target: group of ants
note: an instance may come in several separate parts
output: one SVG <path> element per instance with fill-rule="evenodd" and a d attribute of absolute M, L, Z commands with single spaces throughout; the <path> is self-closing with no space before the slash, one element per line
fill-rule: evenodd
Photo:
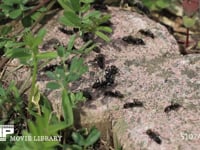
<path fill-rule="evenodd" d="M 115 80 L 115 76 L 119 73 L 119 69 L 114 65 L 109 66 L 105 68 L 105 56 L 99 52 L 101 51 L 99 47 L 95 47 L 93 51 L 96 51 L 94 52 L 99 53 L 95 58 L 93 61 L 95 62 L 100 69 L 105 70 L 104 76 L 102 80 L 98 79 L 93 83 L 92 88 L 98 90 L 105 89 L 108 87 L 112 87 L 114 84 Z M 145 42 L 140 38 L 136 38 L 131 35 L 130 35 L 122 38 L 122 41 L 128 44 L 137 45 L 145 45 Z M 134 99 L 133 102 L 128 102 L 123 105 L 123 109 L 128 109 L 136 107 L 144 107 L 144 106 L 143 102 L 139 101 L 138 99 Z M 162 142 L 161 138 L 160 138 L 159 134 L 150 129 L 148 129 L 145 133 L 154 141 L 158 144 L 161 144 Z M 114 91 L 106 90 L 104 93 L 105 97 L 106 96 L 117 98 L 124 98 L 124 95 L 119 91 L 118 90 Z M 171 111 L 176 111 L 181 107 L 183 106 L 178 103 L 176 103 L 172 102 L 171 104 L 166 107 L 165 107 L 164 111 L 165 113 L 169 113 Z M 149 30 L 140 30 L 139 32 L 143 35 L 149 37 L 153 39 L 155 38 L 153 33 Z M 57 65 L 52 65 L 44 67 L 42 70 L 45 71 L 54 71 L 55 69 L 58 65 L 56 64 Z M 89 100 L 93 99 L 92 98 L 91 94 L 87 91 L 81 91 L 83 92 L 83 96 L 87 98 Z M 86 34 L 84 35 L 83 36 L 83 41 L 87 41 L 88 38 L 92 38 L 90 37 L 91 35 L 90 34 Z M 60 31 L 65 33 L 67 32 L 68 33 L 65 28 L 60 28 Z M 66 64 L 67 62 L 68 67 L 70 67 L 70 62 L 67 61 Z M 49 43 L 47 44 L 51 44 L 53 43 Z"/>
<path fill-rule="evenodd" d="M 104 77 L 102 80 L 98 79 L 93 83 L 92 88 L 97 90 L 102 89 L 106 89 L 107 87 L 111 87 L 114 85 L 115 77 L 119 71 L 119 69 L 114 65 L 109 66 L 105 68 L 105 56 L 102 54 L 98 54 L 95 58 L 94 60 L 100 69 L 105 70 Z M 128 44 L 139 45 L 145 45 L 145 42 L 140 38 L 136 38 L 130 35 L 122 38 L 123 41 Z M 162 144 L 162 141 L 160 137 L 159 133 L 155 132 L 151 129 L 149 129 L 145 132 L 149 137 L 151 139 L 158 144 Z M 138 99 L 134 99 L 132 102 L 128 102 L 123 105 L 123 109 L 128 109 L 138 107 L 144 107 L 144 106 L 143 102 L 139 101 Z M 164 111 L 165 113 L 169 113 L 171 111 L 176 111 L 183 106 L 178 103 L 171 102 L 171 104 L 165 107 Z M 124 95 L 119 91 L 114 91 L 106 90 L 103 95 L 116 98 L 124 98 Z M 149 30 L 139 30 L 140 33 L 145 36 L 149 37 L 153 39 L 155 38 L 153 33 Z M 99 3 L 94 4 L 94 9 L 107 10 L 107 6 L 102 5 L 102 1 L 98 1 L 101 3 L 97 4 Z M 52 71 L 58 66 L 57 64 L 55 65 L 46 66 L 43 70 L 44 71 Z M 138 4 L 134 7 L 136 7 L 146 14 L 150 13 L 148 12 L 146 8 L 139 4 Z M 83 37 L 83 41 L 87 41 L 87 40 L 92 38 L 94 37 L 90 34 L 88 33 L 84 33 L 82 39 Z M 89 100 L 93 99 L 92 98 L 91 94 L 87 91 L 81 91 L 83 92 L 83 96 L 87 98 Z M 70 32 L 64 28 L 59 28 L 60 31 L 66 34 L 73 34 L 71 33 L 76 32 L 78 31 L 74 30 Z M 101 25 L 111 26 L 113 24 L 109 21 Z M 100 49 L 99 47 L 95 47 L 93 51 L 100 53 Z M 69 66 L 70 66 L 70 62 L 66 62 Z M 51 44 L 51 42 L 47 44 Z"/>
<path fill-rule="evenodd" d="M 104 78 L 103 80 L 98 79 L 93 83 L 92 88 L 97 89 L 107 89 L 105 88 L 111 86 L 114 84 L 115 76 L 119 71 L 119 70 L 115 65 L 111 65 L 105 69 Z M 144 41 L 142 39 L 131 37 L 133 36 L 126 36 L 122 38 L 123 41 L 129 44 L 138 45 L 145 45 Z M 143 102 L 142 102 L 137 99 L 133 99 L 133 102 L 128 102 L 123 105 L 123 109 L 127 109 L 137 107 L 144 107 L 144 106 Z M 161 144 L 162 142 L 162 141 L 159 134 L 150 129 L 149 128 L 146 132 L 147 135 L 154 141 L 158 144 Z M 99 67 L 99 68 L 104 69 L 105 67 L 105 58 L 103 54 L 98 54 L 95 59 L 94 59 Z M 124 98 L 124 96 L 121 92 L 116 90 L 117 91 L 105 91 L 103 95 L 117 98 Z M 178 103 L 174 103 L 172 102 L 171 104 L 166 107 L 165 106 L 164 112 L 167 113 L 168 113 L 173 110 L 176 111 L 181 107 L 183 107 Z M 153 34 L 148 30 L 147 31 L 141 30 L 140 32 L 146 36 L 151 36 L 149 37 L 154 38 Z M 89 98 L 90 96 L 88 97 L 88 93 L 84 95 L 86 96 Z"/>

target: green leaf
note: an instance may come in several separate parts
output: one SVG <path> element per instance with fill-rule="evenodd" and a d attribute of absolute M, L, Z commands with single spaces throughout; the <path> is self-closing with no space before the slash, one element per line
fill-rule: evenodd
<path fill-rule="evenodd" d="M 86 43 L 78 50 L 82 52 L 83 51 L 88 47 L 90 46 L 88 45 L 90 45 L 94 42 L 92 40 L 88 40 L 90 41 L 86 41 L 88 42 Z"/>
<path fill-rule="evenodd" d="M 79 0 L 84 3 L 89 4 L 95 1 L 93 0 Z"/>
<path fill-rule="evenodd" d="M 77 94 L 76 92 L 76 98 L 74 99 L 80 100 L 84 98 L 83 95 L 83 93 L 82 92 L 78 92 Z"/>
<path fill-rule="evenodd" d="M 76 80 L 80 78 L 82 74 L 86 72 L 88 68 L 86 67 L 88 66 L 83 65 L 83 60 L 84 59 L 80 58 L 75 57 L 74 59 L 73 57 L 70 67 L 70 72 L 68 76 L 68 82 L 71 82 Z"/>
<path fill-rule="evenodd" d="M 65 48 L 63 46 L 59 46 L 57 49 L 57 53 L 59 57 L 63 57 L 65 53 Z"/>
<path fill-rule="evenodd" d="M 97 45 L 92 45 L 92 46 L 85 49 L 84 52 L 86 54 L 87 54 L 93 50 L 96 46 Z"/>
<path fill-rule="evenodd" d="M 73 10 L 77 12 L 80 10 L 80 0 L 70 0 Z"/>
<path fill-rule="evenodd" d="M 22 14 L 22 10 L 20 9 L 15 9 L 17 10 L 12 10 L 14 11 L 10 12 L 9 17 L 13 19 L 15 19 L 21 15 Z"/>
<path fill-rule="evenodd" d="M 103 26 L 99 26 L 101 27 L 97 27 L 97 30 L 106 32 L 111 33 L 112 33 L 112 29 L 109 27 Z"/>
<path fill-rule="evenodd" d="M 34 44 L 38 46 L 39 45 L 41 44 L 44 37 L 46 33 L 46 31 L 43 27 L 43 29 L 41 29 L 38 33 L 36 37 L 36 40 L 34 41 L 35 43 Z"/>
<path fill-rule="evenodd" d="M 26 59 L 30 59 L 31 58 L 31 54 L 29 50 L 25 48 L 15 48 L 13 49 L 8 49 L 5 54 L 6 56 L 11 58 Z"/>
<path fill-rule="evenodd" d="M 86 141 L 85 141 L 84 137 L 80 134 L 76 132 L 73 132 L 72 134 L 72 138 L 74 141 L 76 143 L 80 146 L 85 146 Z"/>
<path fill-rule="evenodd" d="M 72 50 L 72 48 L 73 48 L 76 37 L 75 33 L 74 35 L 71 36 L 68 43 L 67 48 L 68 51 Z"/>
<path fill-rule="evenodd" d="M 32 46 L 34 42 L 34 38 L 33 34 L 29 31 L 25 33 L 23 39 L 26 45 L 30 47 L 32 47 Z"/>
<path fill-rule="evenodd" d="M 78 145 L 72 144 L 74 145 L 69 145 L 67 144 L 63 146 L 63 149 L 66 150 L 82 150 L 82 147 Z"/>
<path fill-rule="evenodd" d="M 0 96 L 6 96 L 5 90 L 4 89 L 0 83 Z"/>
<path fill-rule="evenodd" d="M 77 28 L 81 26 L 81 19 L 73 12 L 69 11 L 65 11 L 64 14 L 64 16 L 60 18 L 60 22 L 64 24 L 65 25 L 74 27 L 78 27 Z"/>
<path fill-rule="evenodd" d="M 24 17 L 21 21 L 24 27 L 30 27 L 33 23 L 34 22 L 30 16 L 25 16 L 27 17 Z"/>
<path fill-rule="evenodd" d="M 35 128 L 34 123 L 32 121 L 28 121 L 28 123 L 29 129 L 32 134 L 33 135 L 37 135 L 37 128 Z"/>
<path fill-rule="evenodd" d="M 11 91 L 15 99 L 16 98 L 20 98 L 20 94 L 18 88 L 16 86 L 15 82 L 12 81 L 9 86 L 7 90 Z"/>
<path fill-rule="evenodd" d="M 159 0 L 156 2 L 157 8 L 158 6 L 161 10 L 162 9 L 166 8 L 170 6 L 170 1 Z"/>
<path fill-rule="evenodd" d="M 8 41 L 10 40 L 8 39 L 5 45 L 6 48 L 10 49 L 24 47 L 25 45 L 25 43 L 21 42 L 10 41 L 12 40 Z M 6 40 L 6 39 L 5 38 L 5 40 Z"/>
<path fill-rule="evenodd" d="M 59 22 L 65 25 L 65 26 L 69 26 L 74 27 L 77 26 L 72 23 L 67 19 L 65 18 L 67 17 L 63 16 L 59 18 Z"/>
<path fill-rule="evenodd" d="M 34 121 L 28 121 L 28 126 L 29 132 L 25 130 L 22 133 L 23 136 L 56 136 L 58 135 L 58 131 L 65 128 L 66 124 L 65 123 L 58 120 L 53 120 L 56 122 L 52 122 L 52 118 L 55 118 L 55 114 L 51 112 L 53 111 L 43 106 L 41 107 L 42 111 L 41 115 L 30 110 L 30 114 L 34 116 Z M 12 150 L 19 150 L 23 149 L 28 150 L 38 150 L 43 149 L 48 150 L 52 150 L 59 145 L 59 142 L 57 141 L 48 141 L 44 142 L 32 141 L 28 141 L 24 140 L 26 141 L 16 141 L 12 147 Z"/>
<path fill-rule="evenodd" d="M 1 34 L 2 36 L 7 34 L 12 30 L 12 26 L 6 26 L 8 25 L 4 26 L 3 27 L 1 30 Z"/>
<path fill-rule="evenodd" d="M 57 123 L 55 124 L 50 126 L 49 129 L 50 134 L 53 133 L 59 132 L 58 131 L 66 128 L 67 126 L 65 122 L 59 122 L 61 123 Z"/>
<path fill-rule="evenodd" d="M 49 100 L 44 94 L 41 94 L 41 103 L 45 108 L 49 109 L 50 111 L 53 111 L 52 105 L 51 102 Z M 53 117 L 52 117 L 53 118 Z M 52 120 L 53 120 L 53 119 Z M 57 120 L 57 119 L 56 120 Z"/>
<path fill-rule="evenodd" d="M 66 90 L 63 90 L 62 93 L 62 108 L 63 112 L 64 120 L 66 123 L 68 127 L 72 125 L 73 125 L 74 121 L 73 111 L 72 108 L 69 97 Z"/>
<path fill-rule="evenodd" d="M 142 0 L 142 2 L 144 5 L 145 6 L 151 10 L 155 10 L 156 9 L 156 5 L 155 1 L 146 0 Z"/>
<path fill-rule="evenodd" d="M 192 18 L 193 17 L 183 16 L 183 23 L 185 27 L 189 28 L 193 27 L 196 21 L 194 17 Z"/>
<path fill-rule="evenodd" d="M 54 150 L 56 146 L 60 145 L 59 144 L 59 141 L 48 141 L 46 142 L 45 143 L 45 149 L 48 150 Z M 40 150 L 40 147 L 39 148 Z"/>
<path fill-rule="evenodd" d="M 58 54 L 57 56 L 57 52 L 45 52 L 37 54 L 37 57 L 39 60 L 44 59 L 52 59 L 57 58 Z"/>
<path fill-rule="evenodd" d="M 96 31 L 95 34 L 99 37 L 107 42 L 111 41 L 110 40 L 110 38 L 106 35 L 103 33 L 99 31 Z"/>
<path fill-rule="evenodd" d="M 90 10 L 90 4 L 84 4 L 80 9 L 81 14 L 82 13 L 86 12 Z"/>
<path fill-rule="evenodd" d="M 42 14 L 42 13 L 37 11 L 36 13 L 35 11 L 35 13 L 31 15 L 30 19 L 32 20 L 36 20 L 35 21 L 39 19 L 39 18 Z"/>
<path fill-rule="evenodd" d="M 48 82 L 46 86 L 48 88 L 52 90 L 59 89 L 61 87 L 58 83 L 54 82 Z"/>
<path fill-rule="evenodd" d="M 62 8 L 64 8 L 65 11 L 72 11 L 73 13 L 73 10 L 70 6 L 70 4 L 68 0 L 58 0 L 58 2 Z"/>
<path fill-rule="evenodd" d="M 58 78 L 57 77 L 53 72 L 47 71 L 46 74 L 50 79 L 57 80 Z"/>
<path fill-rule="evenodd" d="M 99 132 L 96 128 L 92 128 L 86 140 L 85 146 L 87 146 L 87 147 L 94 144 L 100 137 L 101 133 L 100 135 L 100 130 Z"/>
<path fill-rule="evenodd" d="M 101 14 L 99 11 L 93 11 L 89 13 L 83 17 L 83 20 L 86 20 L 90 18 L 91 20 L 91 17 L 98 18 L 100 18 Z"/>
<path fill-rule="evenodd" d="M 65 87 L 65 82 L 62 80 L 65 80 L 66 76 L 65 71 L 63 68 L 58 66 L 57 68 L 56 66 L 55 73 L 58 79 L 63 81 L 62 83 Z"/>
<path fill-rule="evenodd" d="M 90 40 L 82 46 L 78 51 L 80 53 L 85 53 L 86 54 L 90 52 L 90 50 L 91 52 L 93 48 L 96 47 L 96 44 L 92 44 L 93 42 L 94 41 Z"/>
<path fill-rule="evenodd" d="M 70 99 L 72 103 L 72 106 L 74 103 L 73 102 L 75 102 L 76 101 L 76 97 L 74 93 L 70 93 Z M 72 107 L 73 107 L 73 106 Z"/>
<path fill-rule="evenodd" d="M 45 29 L 41 29 L 35 37 L 33 34 L 34 33 L 28 32 L 24 35 L 24 41 L 26 45 L 30 47 L 31 51 L 35 54 L 39 53 L 38 52 L 38 47 L 43 41 L 43 39 L 46 33 L 46 30 Z"/>
<path fill-rule="evenodd" d="M 98 20 L 99 24 L 101 24 L 106 22 L 112 17 L 109 15 L 102 15 L 104 16 L 100 16 L 102 17 Z"/>

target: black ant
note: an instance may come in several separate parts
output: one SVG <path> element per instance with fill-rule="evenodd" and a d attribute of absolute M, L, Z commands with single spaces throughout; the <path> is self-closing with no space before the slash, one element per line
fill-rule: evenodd
<path fill-rule="evenodd" d="M 98 66 L 102 69 L 106 68 L 105 67 L 105 56 L 102 54 L 98 54 L 94 60 L 96 61 Z"/>
<path fill-rule="evenodd" d="M 166 24 L 162 22 L 159 22 L 160 24 L 166 27 L 169 32 L 169 33 L 174 34 L 174 30 L 172 26 L 171 28 L 171 26 Z"/>
<path fill-rule="evenodd" d="M 142 12 L 147 15 L 151 14 L 150 13 L 149 9 L 142 4 L 138 2 L 133 5 L 135 7 Z"/>
<path fill-rule="evenodd" d="M 97 79 L 93 85 L 92 88 L 96 89 L 101 88 L 106 88 L 108 86 L 112 86 L 114 83 L 114 78 L 108 78 L 110 79 L 102 80 Z"/>
<path fill-rule="evenodd" d="M 58 30 L 65 34 L 70 35 L 74 34 L 75 33 L 71 30 L 68 30 L 62 27 L 57 28 L 60 29 Z"/>
<path fill-rule="evenodd" d="M 46 42 L 45 43 L 42 47 L 42 49 L 47 50 L 53 47 L 54 49 L 58 46 L 61 45 L 60 41 L 58 39 L 54 38 L 51 39 Z"/>
<path fill-rule="evenodd" d="M 74 33 L 77 33 L 79 30 L 79 28 L 73 28 Z"/>
<path fill-rule="evenodd" d="M 51 71 L 51 72 L 55 71 L 56 67 L 60 66 L 57 64 L 52 64 L 54 65 L 49 65 L 44 67 L 41 71 L 47 72 L 45 71 Z"/>
<path fill-rule="evenodd" d="M 142 39 L 138 38 L 134 38 L 133 36 L 129 35 L 130 36 L 126 36 L 122 38 L 122 40 L 129 44 L 138 45 L 145 45 L 144 41 Z"/>
<path fill-rule="evenodd" d="M 157 144 L 161 144 L 162 142 L 162 141 L 157 133 L 154 132 L 150 129 L 149 128 L 146 132 L 146 133 L 149 137 L 150 138 L 156 142 Z"/>
<path fill-rule="evenodd" d="M 112 26 L 113 25 L 111 21 L 109 20 L 105 22 L 100 24 L 102 26 Z"/>
<path fill-rule="evenodd" d="M 118 68 L 116 66 L 112 65 L 113 66 L 108 67 L 105 69 L 105 73 L 104 77 L 106 80 L 108 86 L 110 86 L 114 84 L 115 76 L 118 72 Z"/>
<path fill-rule="evenodd" d="M 131 7 L 134 6 L 134 4 L 132 0 L 121 0 L 121 5 L 129 4 L 127 5 Z"/>
<path fill-rule="evenodd" d="M 107 86 L 107 82 L 103 80 L 104 81 L 102 81 L 98 79 L 97 79 L 93 85 L 92 84 L 92 88 L 96 89 L 101 88 L 105 88 Z"/>
<path fill-rule="evenodd" d="M 68 66 L 66 67 L 69 69 L 71 65 L 71 61 L 73 61 L 71 59 L 67 59 L 67 61 L 66 59 L 64 63 Z"/>
<path fill-rule="evenodd" d="M 97 10 L 103 11 L 107 11 L 108 9 L 105 4 L 93 4 L 92 7 Z"/>
<path fill-rule="evenodd" d="M 1 48 L 0 49 L 0 56 L 3 56 L 5 52 L 4 51 L 4 47 L 3 47 Z"/>
<path fill-rule="evenodd" d="M 112 65 L 113 66 L 108 67 L 105 69 L 105 73 L 104 78 L 106 79 L 102 80 L 97 79 L 93 85 L 92 88 L 98 89 L 99 88 L 104 88 L 108 86 L 112 86 L 114 84 L 115 76 L 118 72 L 118 68 L 116 66 Z"/>
<path fill-rule="evenodd" d="M 60 63 L 56 64 L 50 64 L 49 66 L 49 64 L 40 70 L 45 72 L 48 71 L 52 71 L 50 72 L 56 71 L 54 70 L 58 67 L 61 67 L 63 65 Z M 68 69 L 70 68 L 71 64 L 71 60 L 67 59 L 67 61 L 66 59 L 64 63 L 66 64 Z"/>
<path fill-rule="evenodd" d="M 82 91 L 84 97 L 88 100 L 92 100 L 92 96 L 89 91 L 83 90 L 85 91 Z"/>
<path fill-rule="evenodd" d="M 99 4 L 100 5 L 104 4 L 105 0 L 94 0 L 93 4 L 94 3 L 95 4 Z"/>
<path fill-rule="evenodd" d="M 179 109 L 181 107 L 182 107 L 180 104 L 176 103 L 171 103 L 171 105 L 167 106 L 164 110 L 165 113 L 168 113 L 173 110 L 175 111 Z"/>
<path fill-rule="evenodd" d="M 113 91 L 115 92 L 111 91 L 105 91 L 104 95 L 107 96 L 113 97 L 122 98 L 124 97 L 124 95 L 120 93 L 122 92 L 118 91 Z"/>
<path fill-rule="evenodd" d="M 145 30 L 142 29 L 138 31 L 143 35 L 147 36 L 148 37 L 152 37 L 150 38 L 154 39 L 154 34 L 149 30 Z"/>
<path fill-rule="evenodd" d="M 92 4 L 93 8 L 97 10 L 107 11 L 108 8 L 106 6 L 104 2 L 106 1 L 104 0 L 95 0 Z"/>
<path fill-rule="evenodd" d="M 82 38 L 85 43 L 86 42 L 93 39 L 94 37 L 95 36 L 91 33 L 87 33 L 89 32 L 85 33 L 82 35 Z"/>
<path fill-rule="evenodd" d="M 123 105 L 123 107 L 124 109 L 136 107 L 144 107 L 143 103 L 139 101 L 136 99 L 135 98 L 133 102 L 128 102 Z"/>
<path fill-rule="evenodd" d="M 106 68 L 105 71 L 105 75 L 103 76 L 107 79 L 111 78 L 111 77 L 116 75 L 119 71 L 117 67 L 113 65 L 111 65 L 111 66 Z"/>
<path fill-rule="evenodd" d="M 100 53 L 101 51 L 101 49 L 97 46 L 93 48 L 93 51 L 97 53 Z"/>

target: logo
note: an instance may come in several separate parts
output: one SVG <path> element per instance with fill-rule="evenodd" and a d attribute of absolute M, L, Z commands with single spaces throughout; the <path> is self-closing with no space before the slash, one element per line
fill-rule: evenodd
<path fill-rule="evenodd" d="M 61 141 L 62 136 L 54 135 L 56 136 L 14 136 L 10 135 L 8 140 L 11 141 L 35 141 L 39 142 L 50 141 Z M 10 134 L 13 134 L 14 132 L 14 125 L 0 125 L 0 141 L 6 141 L 6 136 Z"/>
<path fill-rule="evenodd" d="M 0 141 L 6 141 L 6 135 L 11 134 L 15 133 L 14 132 L 14 125 L 0 125 Z"/>

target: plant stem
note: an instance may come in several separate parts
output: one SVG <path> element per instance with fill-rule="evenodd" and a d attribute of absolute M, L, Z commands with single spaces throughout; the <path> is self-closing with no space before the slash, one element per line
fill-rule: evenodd
<path fill-rule="evenodd" d="M 28 104 L 28 109 L 32 108 L 31 107 L 32 101 L 33 96 L 34 98 L 34 94 L 36 83 L 37 74 L 38 66 L 36 55 L 33 53 L 33 67 L 32 80 L 31 87 L 31 91 Z"/>
<path fill-rule="evenodd" d="M 189 28 L 187 28 L 186 35 L 186 40 L 185 47 L 187 48 L 189 45 Z"/>

